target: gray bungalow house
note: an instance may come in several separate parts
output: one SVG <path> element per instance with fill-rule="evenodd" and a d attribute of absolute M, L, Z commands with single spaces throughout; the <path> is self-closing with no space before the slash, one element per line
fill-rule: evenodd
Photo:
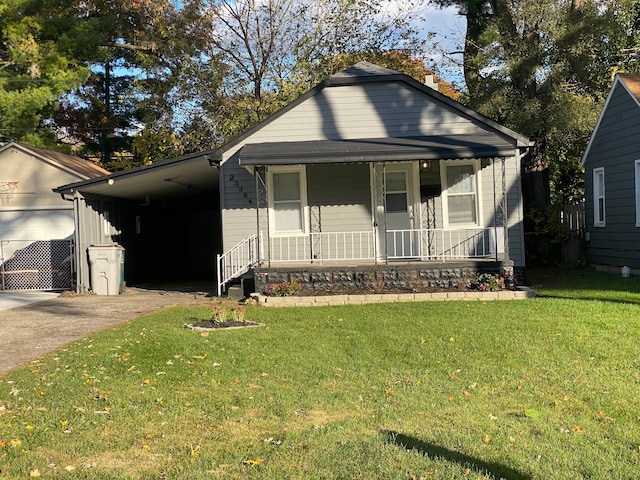
<path fill-rule="evenodd" d="M 139 202 L 146 207 L 172 203 L 162 197 L 170 190 L 183 198 L 198 191 L 214 211 L 209 218 L 220 234 L 208 243 L 208 252 L 217 251 L 216 271 L 219 294 L 234 280 L 250 274 L 260 292 L 271 283 L 297 278 L 313 288 L 332 290 L 376 281 L 382 289 L 394 286 L 440 286 L 480 271 L 523 270 L 525 266 L 521 185 L 521 160 L 528 150 L 529 140 L 399 72 L 362 62 L 332 76 L 250 130 L 220 148 L 78 184 L 59 187 L 57 192 L 81 199 L 91 195 L 105 202 Z M 135 238 L 130 222 L 112 224 L 114 241 Z M 94 200 L 90 214 L 80 200 L 80 217 L 95 215 L 101 208 Z M 184 201 L 179 208 L 197 208 L 201 201 Z M 126 207 L 130 219 L 143 214 Z M 95 239 L 88 232 L 81 249 Z M 189 234 L 197 235 L 198 228 L 189 227 Z M 201 250 L 201 263 L 210 261 Z M 210 174 L 205 173 L 204 164 L 216 175 Z M 176 263 L 170 252 L 166 261 Z M 156 233 L 170 224 L 155 227 Z"/>
<path fill-rule="evenodd" d="M 640 74 L 617 74 L 582 159 L 582 165 L 585 171 L 585 236 L 588 261 L 595 267 L 610 269 L 626 266 L 636 270 L 640 269 Z"/>

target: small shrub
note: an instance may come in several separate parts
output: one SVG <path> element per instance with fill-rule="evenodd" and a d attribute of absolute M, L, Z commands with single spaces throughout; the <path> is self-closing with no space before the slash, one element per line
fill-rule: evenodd
<path fill-rule="evenodd" d="M 211 321 L 215 323 L 224 323 L 230 320 L 245 322 L 244 316 L 245 310 L 244 306 L 240 305 L 232 301 L 219 300 L 211 304 Z"/>
<path fill-rule="evenodd" d="M 385 288 L 384 274 L 379 270 L 375 272 L 371 281 L 371 288 L 375 294 L 379 294 L 384 293 Z"/>
<path fill-rule="evenodd" d="M 301 292 L 304 286 L 305 285 L 298 280 L 294 279 L 292 280 L 274 284 L 270 284 L 265 292 L 266 296 L 291 296 L 300 295 Z"/>
<path fill-rule="evenodd" d="M 517 278 L 508 272 L 498 274 L 494 274 L 484 273 L 477 276 L 475 281 L 472 285 L 474 289 L 481 291 L 488 291 L 493 292 L 507 289 L 514 290 L 517 286 Z"/>

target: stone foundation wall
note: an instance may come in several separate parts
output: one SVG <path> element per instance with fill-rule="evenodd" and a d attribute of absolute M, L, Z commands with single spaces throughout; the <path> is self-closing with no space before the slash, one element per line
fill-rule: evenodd
<path fill-rule="evenodd" d="M 425 289 L 449 289 L 466 288 L 478 274 L 485 273 L 497 274 L 506 271 L 513 273 L 512 262 L 480 261 L 478 262 L 459 262 L 435 263 L 417 262 L 413 263 L 359 266 L 335 266 L 327 267 L 310 265 L 274 268 L 256 267 L 254 271 L 255 291 L 259 293 L 265 292 L 269 285 L 297 280 L 305 284 L 306 290 L 338 294 L 356 288 L 369 290 L 376 293 L 392 290 L 419 291 Z"/>

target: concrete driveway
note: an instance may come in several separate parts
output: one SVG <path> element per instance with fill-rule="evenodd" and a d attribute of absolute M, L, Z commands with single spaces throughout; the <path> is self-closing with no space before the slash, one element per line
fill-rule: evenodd
<path fill-rule="evenodd" d="M 0 293 L 0 312 L 3 311 L 31 304 L 58 297 L 60 293 L 42 292 L 21 292 L 15 293 Z"/>
<path fill-rule="evenodd" d="M 210 295 L 208 291 L 191 288 L 160 290 L 136 288 L 127 288 L 124 294 L 116 296 L 81 295 L 67 294 L 60 295 L 40 292 L 12 294 L 0 292 L 0 371 L 0 375 L 13 368 L 23 365 L 36 358 L 59 349 L 70 343 L 87 335 L 127 321 L 170 305 L 202 303 L 208 301 Z"/>

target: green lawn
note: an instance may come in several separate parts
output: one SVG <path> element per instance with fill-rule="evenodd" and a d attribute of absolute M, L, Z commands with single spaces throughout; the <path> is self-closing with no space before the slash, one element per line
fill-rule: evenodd
<path fill-rule="evenodd" d="M 617 479 L 636 478 L 640 470 L 640 280 L 582 270 L 532 273 L 539 296 L 533 300 L 496 302 L 438 302 L 282 309 L 248 308 L 247 317 L 264 323 L 263 327 L 210 333 L 207 337 L 182 327 L 191 320 L 208 316 L 208 306 L 168 309 L 88 338 L 0 378 L 0 479 L 50 478 L 167 479 L 358 479 Z"/>

